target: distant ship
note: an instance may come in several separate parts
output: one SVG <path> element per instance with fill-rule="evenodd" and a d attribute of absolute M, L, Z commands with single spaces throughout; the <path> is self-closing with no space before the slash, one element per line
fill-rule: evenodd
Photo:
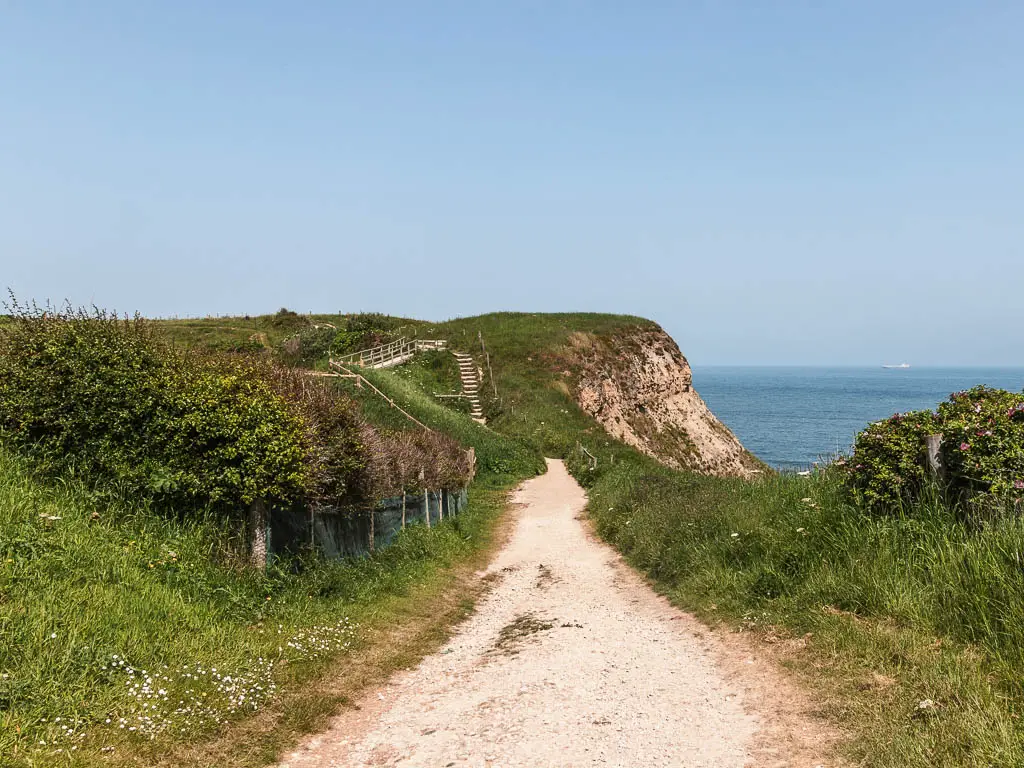
<path fill-rule="evenodd" d="M 883 365 L 882 368 L 887 369 L 909 369 L 911 366 L 907 363 L 903 363 L 899 364 L 891 364 Z"/>

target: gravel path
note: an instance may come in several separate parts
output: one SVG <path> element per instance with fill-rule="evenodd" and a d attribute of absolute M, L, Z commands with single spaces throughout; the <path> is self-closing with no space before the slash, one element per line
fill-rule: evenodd
<path fill-rule="evenodd" d="M 767 763 L 753 756 L 758 719 L 751 711 L 748 686 L 720 664 L 720 653 L 701 632 L 703 628 L 650 591 L 609 548 L 592 538 L 579 518 L 586 500 L 583 492 L 558 461 L 549 461 L 548 473 L 525 484 L 515 495 L 521 507 L 515 532 L 489 568 L 496 585 L 441 652 L 425 659 L 416 669 L 396 676 L 389 684 L 285 759 L 280 768 L 338 766 L 509 767 L 574 766 L 696 766 L 795 765 L 777 754 Z"/>

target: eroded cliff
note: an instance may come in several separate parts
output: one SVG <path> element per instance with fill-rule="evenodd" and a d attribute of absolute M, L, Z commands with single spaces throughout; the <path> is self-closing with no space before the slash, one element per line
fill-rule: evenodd
<path fill-rule="evenodd" d="M 763 471 L 763 465 L 747 451 L 729 429 L 715 417 L 693 387 L 690 366 L 673 339 L 661 329 L 634 328 L 610 335 L 575 332 L 565 353 L 575 387 L 575 397 L 581 408 L 596 419 L 613 437 L 672 467 L 725 476 L 751 477 Z"/>

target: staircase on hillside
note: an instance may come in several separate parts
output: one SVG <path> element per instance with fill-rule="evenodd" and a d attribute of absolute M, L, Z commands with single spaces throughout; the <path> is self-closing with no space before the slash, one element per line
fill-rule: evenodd
<path fill-rule="evenodd" d="M 471 356 L 466 353 L 452 351 L 459 365 L 463 396 L 469 401 L 471 407 L 470 414 L 474 421 L 481 424 L 486 424 L 481 403 L 479 396 L 480 380 L 479 372 Z"/>

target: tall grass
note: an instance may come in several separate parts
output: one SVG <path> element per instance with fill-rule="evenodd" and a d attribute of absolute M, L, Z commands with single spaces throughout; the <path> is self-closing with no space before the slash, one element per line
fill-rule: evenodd
<path fill-rule="evenodd" d="M 502 485 L 544 471 L 543 453 L 535 446 L 516 436 L 510 436 L 476 423 L 469 416 L 441 403 L 426 389 L 421 369 L 419 376 L 410 376 L 402 366 L 394 369 L 376 370 L 366 369 L 359 372 L 400 406 L 429 427 L 450 436 L 464 446 L 475 448 L 478 468 L 487 483 Z M 348 396 L 359 401 L 364 412 L 373 423 L 396 429 L 419 428 L 379 396 L 365 388 L 360 388 L 349 380 L 340 379 L 338 384 Z"/>
<path fill-rule="evenodd" d="M 418 525 L 403 532 L 391 547 L 371 558 L 331 563 L 312 558 L 300 563 L 280 563 L 265 574 L 237 566 L 225 544 L 233 533 L 214 520 L 169 521 L 135 502 L 102 502 L 74 483 L 35 479 L 19 459 L 0 447 L 0 764 L 31 765 L 90 764 L 112 751 L 121 757 L 172 743 L 202 739 L 228 722 L 262 707 L 278 688 L 315 676 L 333 658 L 363 642 L 359 626 L 372 618 L 379 620 L 383 604 L 479 547 L 493 522 L 495 505 L 486 492 L 472 491 L 468 510 L 430 529 Z"/>
<path fill-rule="evenodd" d="M 1018 766 L 1024 764 L 1023 732 L 1018 719 L 1024 683 L 1024 520 L 1007 519 L 970 529 L 934 495 L 903 515 L 871 516 L 849 503 L 837 481 L 824 474 L 810 478 L 775 476 L 752 482 L 687 475 L 637 460 L 623 462 L 603 473 L 590 490 L 590 510 L 599 531 L 675 600 L 712 621 L 723 620 L 773 636 L 805 638 L 814 662 L 812 684 L 830 688 L 823 709 L 860 732 L 850 749 L 870 765 Z"/>

